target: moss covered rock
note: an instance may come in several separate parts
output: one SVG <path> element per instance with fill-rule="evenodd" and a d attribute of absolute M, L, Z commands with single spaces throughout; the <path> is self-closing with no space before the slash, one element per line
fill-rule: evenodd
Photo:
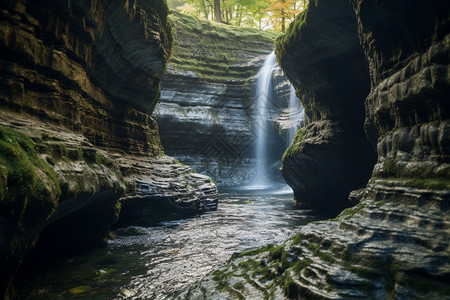
<path fill-rule="evenodd" d="M 11 278 L 24 256 L 34 245 L 42 228 L 58 203 L 60 195 L 59 181 L 55 172 L 49 165 L 40 158 L 36 152 L 34 143 L 27 135 L 0 125 L 0 220 L 1 224 L 0 237 L 0 263 L 2 267 L 0 282 L 0 296 L 5 294 Z"/>
<path fill-rule="evenodd" d="M 349 193 L 354 189 L 364 187 L 370 176 L 376 157 L 374 150 L 365 136 L 364 127 L 364 101 L 369 91 L 368 65 L 359 42 L 357 23 L 351 3 L 345 0 L 334 1 L 323 0 L 310 2 L 307 10 L 298 16 L 289 28 L 286 34 L 276 40 L 276 54 L 281 67 L 301 98 L 309 123 L 303 130 L 301 141 L 296 138 L 283 157 L 282 174 L 286 181 L 293 189 L 297 202 L 323 210 L 338 210 L 350 205 L 347 199 Z"/>
<path fill-rule="evenodd" d="M 277 33 L 237 27 L 208 21 L 184 14 L 173 10 L 169 16 L 174 32 L 173 55 L 162 78 L 161 99 L 156 109 L 162 142 L 167 154 L 173 155 L 199 172 L 210 174 L 220 185 L 240 185 L 250 183 L 254 176 L 254 153 L 252 145 L 254 141 L 254 119 L 256 76 L 265 58 L 273 49 Z M 272 100 L 268 105 L 268 122 L 273 126 L 268 126 L 270 161 L 274 166 L 270 171 L 279 178 L 278 161 L 284 150 L 284 135 L 279 134 L 277 118 L 288 105 L 289 95 L 289 83 L 278 67 L 273 72 L 272 85 L 274 89 Z"/>

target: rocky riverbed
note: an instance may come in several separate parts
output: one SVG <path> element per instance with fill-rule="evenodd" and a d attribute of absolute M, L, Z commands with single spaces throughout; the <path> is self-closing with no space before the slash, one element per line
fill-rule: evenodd
<path fill-rule="evenodd" d="M 298 226 L 323 218 L 312 211 L 298 208 L 292 203 L 292 192 L 287 188 L 261 191 L 221 190 L 218 210 L 195 217 L 176 221 L 164 222 L 148 227 L 131 226 L 114 231 L 115 239 L 109 241 L 106 248 L 91 251 L 85 254 L 56 262 L 46 266 L 45 271 L 35 268 L 18 284 L 21 299 L 45 299 L 61 297 L 68 299 L 91 298 L 114 299 L 123 299 L 127 295 L 139 299 L 164 299 L 193 283 L 227 262 L 233 253 L 260 247 L 267 244 L 278 244 L 295 234 Z"/>

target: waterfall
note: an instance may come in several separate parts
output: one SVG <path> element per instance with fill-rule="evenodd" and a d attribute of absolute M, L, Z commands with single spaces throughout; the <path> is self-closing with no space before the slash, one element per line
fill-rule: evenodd
<path fill-rule="evenodd" d="M 304 121 L 304 109 L 299 98 L 295 95 L 295 89 L 291 84 L 290 88 L 289 107 L 289 117 L 291 122 L 291 126 L 287 132 L 286 141 L 286 145 L 289 146 L 292 142 L 294 138 L 295 134 L 301 126 Z"/>
<path fill-rule="evenodd" d="M 254 129 L 256 142 L 255 153 L 256 164 L 255 169 L 256 174 L 253 182 L 253 186 L 260 187 L 264 187 L 270 183 L 268 176 L 267 164 L 268 162 L 267 152 L 268 144 L 267 130 L 268 116 L 268 110 L 272 94 L 272 76 L 273 70 L 277 64 L 276 61 L 276 57 L 274 51 L 265 59 L 264 63 L 257 76 L 256 99 L 256 105 L 254 113 Z"/>

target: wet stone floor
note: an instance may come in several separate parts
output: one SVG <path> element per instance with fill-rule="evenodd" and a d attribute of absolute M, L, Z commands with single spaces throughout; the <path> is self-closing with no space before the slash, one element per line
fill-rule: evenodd
<path fill-rule="evenodd" d="M 107 248 L 97 249 L 83 255 L 64 260 L 30 275 L 25 286 L 19 288 L 20 299 L 121 299 L 125 298 L 136 299 L 165 299 L 173 293 L 183 289 L 226 263 L 233 253 L 240 252 L 269 244 L 276 244 L 282 242 L 296 233 L 301 225 L 323 218 L 308 210 L 300 209 L 294 205 L 292 192 L 287 187 L 268 190 L 244 190 L 234 189 L 220 190 L 220 194 L 218 210 L 192 218 L 161 223 L 152 227 L 127 227 L 115 231 L 116 239 L 109 241 Z"/>

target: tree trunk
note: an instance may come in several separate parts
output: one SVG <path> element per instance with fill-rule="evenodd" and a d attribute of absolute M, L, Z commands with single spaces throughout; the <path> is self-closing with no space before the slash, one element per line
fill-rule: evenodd
<path fill-rule="evenodd" d="M 222 22 L 221 12 L 220 5 L 220 0 L 214 0 L 214 17 L 216 22 Z"/>
<path fill-rule="evenodd" d="M 209 19 L 209 15 L 207 7 L 204 1 L 202 1 L 204 0 L 200 1 L 201 10 L 204 14 L 206 19 L 208 20 Z"/>

